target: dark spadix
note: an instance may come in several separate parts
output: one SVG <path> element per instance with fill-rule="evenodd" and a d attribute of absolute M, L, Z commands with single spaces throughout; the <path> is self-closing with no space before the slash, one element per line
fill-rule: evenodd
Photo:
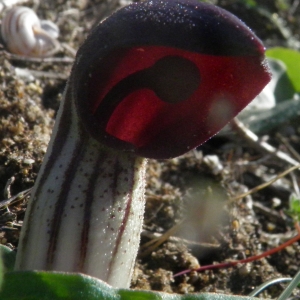
<path fill-rule="evenodd" d="M 261 42 L 247 26 L 230 13 L 220 8 L 195 1 L 157 1 L 153 0 L 133 4 L 118 11 L 96 27 L 78 53 L 79 58 L 74 66 L 71 82 L 75 88 L 73 92 L 78 110 L 87 130 L 99 141 L 109 146 L 124 150 L 134 151 L 137 155 L 154 158 L 168 158 L 180 155 L 204 142 L 216 133 L 260 92 L 270 79 L 270 75 L 264 61 L 264 47 Z"/>

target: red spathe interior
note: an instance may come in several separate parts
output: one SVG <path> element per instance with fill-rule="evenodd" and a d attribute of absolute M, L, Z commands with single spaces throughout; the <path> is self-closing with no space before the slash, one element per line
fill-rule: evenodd
<path fill-rule="evenodd" d="M 92 94 L 91 110 L 95 111 L 105 96 L 119 81 L 136 72 L 150 67 L 158 60 L 166 56 L 179 56 L 190 60 L 197 66 L 201 77 L 199 87 L 190 98 L 176 104 L 164 102 L 156 96 L 154 92 L 148 89 L 136 90 L 123 99 L 118 105 L 110 117 L 105 129 L 106 133 L 118 139 L 132 144 L 137 150 L 149 152 L 154 151 L 162 153 L 149 156 L 171 156 L 181 154 L 195 147 L 204 142 L 216 133 L 232 118 L 241 110 L 260 92 L 270 79 L 270 75 L 262 61 L 262 57 L 252 56 L 214 56 L 190 52 L 178 49 L 159 46 L 146 46 L 123 50 L 121 58 L 118 51 L 117 64 L 109 56 L 107 62 L 112 61 L 109 74 L 95 74 L 91 88 L 93 89 Z M 176 89 L 176 86 L 166 86 L 166 89 Z"/>

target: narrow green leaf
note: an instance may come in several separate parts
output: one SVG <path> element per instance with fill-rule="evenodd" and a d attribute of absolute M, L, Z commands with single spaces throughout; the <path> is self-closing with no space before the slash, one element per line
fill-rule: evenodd
<path fill-rule="evenodd" d="M 300 82 L 299 78 L 300 72 L 300 52 L 286 48 L 276 47 L 277 48 L 272 48 L 267 50 L 266 53 L 267 56 L 273 58 L 283 61 L 287 68 L 287 74 L 292 83 L 293 86 L 296 92 L 300 92 Z"/>

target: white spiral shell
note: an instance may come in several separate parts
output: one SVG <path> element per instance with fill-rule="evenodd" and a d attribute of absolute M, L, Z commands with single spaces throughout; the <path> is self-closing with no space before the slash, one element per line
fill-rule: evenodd
<path fill-rule="evenodd" d="M 25 56 L 38 57 L 44 57 L 49 56 L 56 52 L 59 48 L 59 44 L 56 38 L 58 34 L 58 29 L 56 25 L 49 21 L 41 21 L 33 10 L 27 7 L 23 7 L 14 7 L 6 12 L 2 20 L 1 30 L 2 38 L 8 50 L 13 53 Z M 48 24 L 45 26 L 42 24 Z"/>

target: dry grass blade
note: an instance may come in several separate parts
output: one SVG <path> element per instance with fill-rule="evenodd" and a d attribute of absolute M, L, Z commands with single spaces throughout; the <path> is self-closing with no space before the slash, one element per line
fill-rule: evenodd
<path fill-rule="evenodd" d="M 163 243 L 167 240 L 168 240 L 171 235 L 178 230 L 178 229 L 182 222 L 180 222 L 171 228 L 166 232 L 164 234 L 157 238 L 155 238 L 146 243 L 141 246 L 140 251 L 142 250 L 141 254 L 138 256 L 143 257 L 144 257 L 151 253 L 152 252 Z"/>
<path fill-rule="evenodd" d="M 263 141 L 260 141 L 259 137 L 249 129 L 240 121 L 239 122 L 238 118 L 234 118 L 230 123 L 232 127 L 235 131 L 237 133 L 244 138 L 251 144 L 256 148 L 262 152 L 265 153 L 269 154 L 283 162 L 296 166 L 297 165 L 299 165 L 299 162 L 292 158 L 288 155 L 282 151 L 278 150 L 269 144 Z"/>
<path fill-rule="evenodd" d="M 239 195 L 231 198 L 229 201 L 229 203 L 236 201 L 247 196 L 265 188 L 270 185 L 277 181 L 279 179 L 285 176 L 295 170 L 300 168 L 300 164 L 298 164 L 288 169 L 277 176 L 271 180 L 267 182 L 257 186 L 249 191 Z"/>
<path fill-rule="evenodd" d="M 12 197 L 11 197 L 8 199 L 0 201 L 0 209 L 4 207 L 6 207 L 12 204 L 22 200 L 31 193 L 31 188 L 28 189 L 23 191 Z"/>

